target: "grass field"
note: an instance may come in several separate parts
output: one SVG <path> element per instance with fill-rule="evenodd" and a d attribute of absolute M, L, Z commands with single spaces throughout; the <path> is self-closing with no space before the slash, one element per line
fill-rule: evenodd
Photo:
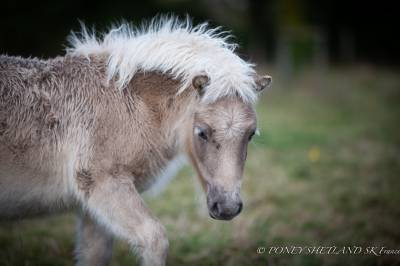
<path fill-rule="evenodd" d="M 195 181 L 193 171 L 187 166 L 158 198 L 147 200 L 149 206 L 167 228 L 170 244 L 168 265 L 383 265 L 400 265 L 400 256 L 344 255 L 280 255 L 256 252 L 258 247 L 285 246 L 384 246 L 389 249 L 400 249 L 400 77 L 398 72 L 361 66 L 360 67 L 331 69 L 323 71 L 306 70 L 289 81 L 275 75 L 273 88 L 264 94 L 258 105 L 259 127 L 261 135 L 254 138 L 250 146 L 242 192 L 245 206 L 242 214 L 231 222 L 215 221 L 208 217 L 204 209 L 202 194 Z M 48 218 L 0 224 L 0 265 L 73 265 L 74 215 L 67 214 Z M 116 242 L 112 265 L 137 265 L 136 260 L 125 243 Z"/>

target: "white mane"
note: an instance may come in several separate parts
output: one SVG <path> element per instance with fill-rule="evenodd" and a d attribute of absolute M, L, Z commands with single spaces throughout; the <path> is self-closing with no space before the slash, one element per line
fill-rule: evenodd
<path fill-rule="evenodd" d="M 90 33 L 82 24 L 82 31 L 78 34 L 72 33 L 69 38 L 70 46 L 67 50 L 67 54 L 87 56 L 100 53 L 108 55 L 108 81 L 115 77 L 118 88 L 123 89 L 138 71 L 157 71 L 171 75 L 182 80 L 182 86 L 178 92 L 181 92 L 190 86 L 193 77 L 200 74 L 208 74 L 210 81 L 206 88 L 202 99 L 206 102 L 212 102 L 223 96 L 238 94 L 245 102 L 254 103 L 257 98 L 253 76 L 255 72 L 252 64 L 245 62 L 233 52 L 238 45 L 228 42 L 230 36 L 216 28 L 208 28 L 207 22 L 193 27 L 188 19 L 182 22 L 173 17 L 169 18 L 153 19 L 148 25 L 137 28 L 125 23 L 113 28 L 99 39 L 94 31 Z"/>

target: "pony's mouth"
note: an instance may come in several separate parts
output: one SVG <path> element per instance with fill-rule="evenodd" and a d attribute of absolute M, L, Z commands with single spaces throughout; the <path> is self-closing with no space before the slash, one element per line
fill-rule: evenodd
<path fill-rule="evenodd" d="M 209 212 L 210 217 L 214 219 L 215 220 L 229 221 L 236 217 L 237 215 L 238 214 L 231 215 L 233 214 L 221 214 L 217 216 L 215 215 L 211 212 Z"/>
<path fill-rule="evenodd" d="M 211 212 L 209 212 L 210 217 L 216 220 L 232 220 L 233 218 L 237 216 L 237 214 L 231 215 L 219 215 L 217 216 L 215 215 Z"/>
<path fill-rule="evenodd" d="M 216 207 L 215 208 L 216 204 L 215 204 L 209 209 L 209 213 L 210 217 L 216 220 L 231 220 L 235 217 L 241 212 L 243 204 L 241 203 L 237 209 L 233 210 L 228 210 L 222 211 L 220 208 Z"/>

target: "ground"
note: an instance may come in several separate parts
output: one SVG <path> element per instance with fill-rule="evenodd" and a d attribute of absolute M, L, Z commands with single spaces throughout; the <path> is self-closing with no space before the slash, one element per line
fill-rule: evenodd
<path fill-rule="evenodd" d="M 359 66 L 350 68 L 312 69 L 301 71 L 289 79 L 275 73 L 273 87 L 263 95 L 257 106 L 260 133 L 250 145 L 242 191 L 244 209 L 240 216 L 229 222 L 215 221 L 208 217 L 204 208 L 204 198 L 191 169 L 187 166 L 158 198 L 147 198 L 148 205 L 166 226 L 170 243 L 168 265 L 394 265 L 400 265 L 400 256 L 348 255 L 288 255 L 268 254 L 269 248 L 275 246 L 337 246 L 384 247 L 400 250 L 400 192 L 400 77 L 397 71 L 381 69 L 368 66 Z M 71 213 L 59 216 L 22 221 L 15 223 L 0 223 L 0 265 L 73 265 L 75 218 Z M 114 252 L 112 265 L 136 265 L 136 260 L 125 243 L 117 242 Z M 266 252 L 262 255 L 257 253 L 258 247 L 266 247 Z"/>

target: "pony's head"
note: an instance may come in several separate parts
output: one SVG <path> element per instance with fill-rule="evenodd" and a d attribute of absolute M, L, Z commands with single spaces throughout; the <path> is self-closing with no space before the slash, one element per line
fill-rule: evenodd
<path fill-rule="evenodd" d="M 256 116 L 253 105 L 257 97 L 257 93 L 267 87 L 271 81 L 270 76 L 256 76 L 253 64 L 245 61 L 235 54 L 236 43 L 230 43 L 231 35 L 220 28 L 209 28 L 206 22 L 193 27 L 190 19 L 182 21 L 174 17 L 162 17 L 154 19 L 146 26 L 138 28 L 123 24 L 99 38 L 84 27 L 81 32 L 70 36 L 71 47 L 66 50 L 68 54 L 88 57 L 94 54 L 108 55 L 107 62 L 107 82 L 114 81 L 119 89 L 123 90 L 137 72 L 156 72 L 168 75 L 181 81 L 182 85 L 178 89 L 177 95 L 188 89 L 193 89 L 197 91 L 190 90 L 190 95 L 195 94 L 201 98 L 193 113 L 190 107 L 189 131 L 185 130 L 185 139 L 188 153 L 206 192 L 208 206 L 211 217 L 218 219 L 231 219 L 241 211 L 242 205 L 239 193 L 248 144 L 256 130 Z"/>
<path fill-rule="evenodd" d="M 207 204 L 210 216 L 215 219 L 226 220 L 230 220 L 241 212 L 243 205 L 240 195 L 240 190 L 244 166 L 246 160 L 248 143 L 250 142 L 257 129 L 256 114 L 252 103 L 246 103 L 242 98 L 238 96 L 225 96 L 211 103 L 204 103 L 199 105 L 196 109 L 192 118 L 190 133 L 187 144 L 189 156 L 193 165 L 196 170 L 207 196 Z M 192 86 L 199 91 L 200 98 L 209 80 L 207 76 L 201 75 L 194 77 Z M 258 92 L 262 90 L 269 85 L 271 81 L 271 77 L 267 76 L 261 77 L 256 76 L 254 84 L 257 86 L 253 89 Z"/>

